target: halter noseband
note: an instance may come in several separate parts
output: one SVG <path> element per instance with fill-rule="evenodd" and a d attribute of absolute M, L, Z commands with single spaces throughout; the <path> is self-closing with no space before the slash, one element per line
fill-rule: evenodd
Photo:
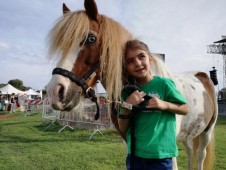
<path fill-rule="evenodd" d="M 95 103 L 97 107 L 97 111 L 95 116 L 95 120 L 97 120 L 99 117 L 99 107 L 97 102 L 97 98 L 95 94 L 95 90 L 87 85 L 86 81 L 95 71 L 99 66 L 100 64 L 98 61 L 94 66 L 89 69 L 83 76 L 79 77 L 75 75 L 71 72 L 67 70 L 60 68 L 54 68 L 52 72 L 52 75 L 57 74 L 61 75 L 68 78 L 73 82 L 75 83 L 82 88 L 88 98 L 94 102 L 96 102 Z"/>

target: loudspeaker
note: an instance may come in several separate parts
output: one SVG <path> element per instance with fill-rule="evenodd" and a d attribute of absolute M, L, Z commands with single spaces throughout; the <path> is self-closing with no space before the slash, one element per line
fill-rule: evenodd
<path fill-rule="evenodd" d="M 210 71 L 210 77 L 214 85 L 218 85 L 217 74 L 217 69 L 216 71 L 215 67 L 212 68 L 214 69 Z"/>

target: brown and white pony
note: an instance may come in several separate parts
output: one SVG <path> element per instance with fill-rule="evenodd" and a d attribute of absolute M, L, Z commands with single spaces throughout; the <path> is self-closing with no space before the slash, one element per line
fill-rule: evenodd
<path fill-rule="evenodd" d="M 64 111 L 69 111 L 79 106 L 82 102 L 82 98 L 85 96 L 93 97 L 93 91 L 89 91 L 96 83 L 99 78 L 106 89 L 109 101 L 120 98 L 120 95 L 123 84 L 122 65 L 123 50 L 125 42 L 133 38 L 130 32 L 125 29 L 122 25 L 107 16 L 101 15 L 98 12 L 97 6 L 94 0 L 85 0 L 84 4 L 85 10 L 72 12 L 63 3 L 63 15 L 50 31 L 49 40 L 49 56 L 58 56 L 59 60 L 57 65 L 57 69 L 54 69 L 52 78 L 49 82 L 47 91 L 54 109 Z M 198 170 L 208 169 L 213 161 L 214 150 L 213 143 L 213 132 L 217 117 L 218 111 L 214 87 L 207 74 L 200 72 L 192 74 L 186 74 L 176 75 L 170 72 L 162 62 L 158 58 L 154 56 L 155 63 L 155 67 L 151 69 L 152 74 L 172 78 L 181 92 L 187 99 L 190 111 L 186 116 L 176 115 L 177 125 L 177 139 L 184 143 L 188 157 L 188 170 L 193 169 L 193 160 L 196 154 L 198 165 Z M 112 120 L 117 130 L 117 123 L 116 118 L 112 113 Z M 174 169 L 177 169 L 177 164 L 174 164 Z"/>

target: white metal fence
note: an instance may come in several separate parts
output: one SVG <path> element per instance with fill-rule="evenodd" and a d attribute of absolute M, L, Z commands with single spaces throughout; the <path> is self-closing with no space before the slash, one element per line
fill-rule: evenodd
<path fill-rule="evenodd" d="M 85 129 L 92 129 L 95 131 L 90 135 L 89 140 L 91 140 L 93 136 L 97 133 L 103 134 L 101 133 L 101 129 L 112 128 L 111 123 L 109 111 L 109 105 L 105 103 L 106 104 L 99 104 L 100 114 L 98 121 L 94 119 L 97 109 L 95 104 L 93 103 L 84 103 L 81 113 L 77 113 L 76 111 L 64 112 L 60 111 L 56 111 L 52 109 L 48 101 L 46 100 L 47 101 L 43 101 L 43 105 L 42 116 L 44 122 L 50 122 L 50 124 L 44 129 L 46 130 L 50 127 L 55 125 L 56 122 L 63 126 L 62 127 L 58 132 L 58 133 L 62 132 L 65 128 L 69 128 L 73 130 L 76 128 Z"/>

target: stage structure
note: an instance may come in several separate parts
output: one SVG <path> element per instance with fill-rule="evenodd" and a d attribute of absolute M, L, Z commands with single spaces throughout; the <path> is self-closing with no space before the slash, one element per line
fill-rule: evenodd
<path fill-rule="evenodd" d="M 225 88 L 226 86 L 226 36 L 222 36 L 222 39 L 213 43 L 213 44 L 207 46 L 207 53 L 218 54 L 222 54 L 223 56 L 223 88 Z"/>

